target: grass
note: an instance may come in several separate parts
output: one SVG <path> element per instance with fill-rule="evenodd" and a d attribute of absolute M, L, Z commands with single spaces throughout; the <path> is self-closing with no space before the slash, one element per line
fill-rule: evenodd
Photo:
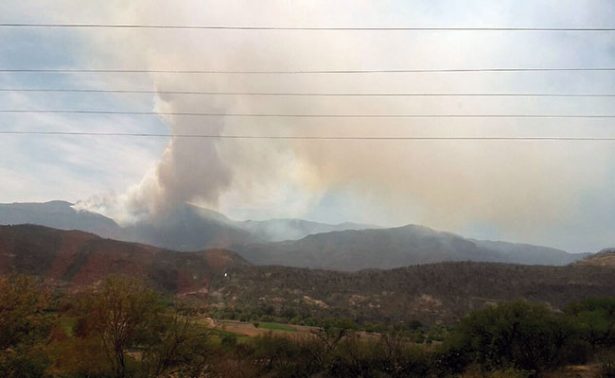
<path fill-rule="evenodd" d="M 236 339 L 238 343 L 246 342 L 251 337 L 244 335 L 238 334 L 224 330 L 220 329 L 210 329 L 210 337 L 215 345 L 220 345 L 222 340 L 225 336 L 228 337 L 232 337 Z"/>
<path fill-rule="evenodd" d="M 59 323 L 60 326 L 68 336 L 72 336 L 74 335 L 74 331 L 77 323 L 76 319 L 71 317 L 64 316 L 60 318 Z"/>
<path fill-rule="evenodd" d="M 287 324 L 278 323 L 274 322 L 259 322 L 259 324 L 258 328 L 267 329 L 277 331 L 292 332 L 296 332 L 297 330 L 293 327 Z"/>

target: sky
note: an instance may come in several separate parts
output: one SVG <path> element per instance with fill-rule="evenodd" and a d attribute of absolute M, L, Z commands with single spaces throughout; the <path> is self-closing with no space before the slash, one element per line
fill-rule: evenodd
<path fill-rule="evenodd" d="M 542 244 L 580 253 L 615 245 L 615 141 L 387 141 L 241 140 L 64 136 L 0 135 L 0 202 L 67 200 L 127 223 L 146 217 L 159 217 L 186 201 L 215 209 L 237 219 L 295 217 L 332 223 L 351 221 L 389 226 L 419 224 L 476 238 Z M 63 68 L 217 70 L 331 70 L 428 68 L 615 67 L 615 32 L 397 31 L 284 31 L 0 28 L 0 68 Z M 0 4 L 0 23 L 75 23 L 323 27 L 615 27 L 615 3 L 607 0 L 465 1 L 153 1 L 3 0 Z M 615 72 L 422 73 L 359 75 L 229 75 L 0 73 L 0 89 L 47 88 L 203 91 L 401 93 L 615 93 Z M 187 133 L 269 136 L 503 136 L 615 137 L 612 119 L 531 119 L 497 118 L 464 119 L 322 118 L 313 119 L 0 113 L 0 130 L 79 131 L 176 134 Z M 615 98 L 459 97 L 311 97 L 140 94 L 46 93 L 0 91 L 0 109 L 107 110 L 157 112 L 368 114 L 613 114 Z"/>

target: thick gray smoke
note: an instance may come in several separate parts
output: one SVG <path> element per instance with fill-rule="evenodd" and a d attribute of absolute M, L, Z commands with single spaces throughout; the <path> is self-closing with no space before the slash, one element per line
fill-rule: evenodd
<path fill-rule="evenodd" d="M 485 224 L 532 240 L 548 226 L 555 228 L 582 209 L 584 198 L 609 182 L 613 170 L 608 166 L 615 153 L 608 145 L 532 142 L 284 141 L 255 141 L 172 138 L 156 167 L 140 183 L 113 200 L 125 219 L 158 214 L 183 202 L 194 202 L 238 214 L 265 209 L 269 216 L 302 216 L 323 198 L 334 194 L 346 198 L 344 208 L 359 221 L 374 223 L 370 216 L 389 223 L 415 222 L 455 230 Z M 149 31 L 138 33 L 130 32 L 89 36 L 93 47 L 110 62 L 154 68 L 257 70 L 483 67 L 588 65 L 575 52 L 585 41 L 566 35 L 506 33 L 388 33 L 197 31 Z M 363 2 L 345 4 L 354 11 L 342 13 L 342 6 L 324 2 L 314 5 L 275 2 L 207 5 L 194 1 L 155 8 L 150 1 L 136 1 L 120 15 L 108 15 L 114 23 L 274 25 L 340 25 L 367 24 L 426 25 L 475 25 L 487 12 L 493 25 L 513 25 L 517 15 L 542 26 L 541 16 L 519 7 L 514 15 L 485 11 L 481 1 L 463 6 L 454 2 L 436 16 L 431 2 L 417 3 L 409 15 L 399 14 L 383 20 L 377 15 L 392 14 L 386 5 Z M 159 89 L 279 92 L 525 92 L 608 91 L 608 82 L 602 89 L 597 76 L 573 81 L 569 73 L 544 75 L 526 74 L 340 75 L 153 75 L 148 79 Z M 600 121 L 491 119 L 326 119 L 166 117 L 165 122 L 173 133 L 270 135 L 365 136 L 576 136 L 605 134 Z M 331 113 L 364 114 L 449 113 L 606 113 L 606 102 L 523 98 L 384 98 L 185 96 L 156 96 L 153 109 L 166 112 L 189 111 L 224 113 Z M 614 42 L 594 37 L 595 66 L 609 57 L 603 54 Z"/>

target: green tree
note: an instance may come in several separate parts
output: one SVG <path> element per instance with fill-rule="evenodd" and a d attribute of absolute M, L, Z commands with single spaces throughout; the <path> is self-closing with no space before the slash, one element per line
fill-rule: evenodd
<path fill-rule="evenodd" d="M 127 350 L 138 345 L 140 341 L 147 339 L 156 328 L 156 324 L 161 311 L 160 298 L 140 280 L 126 277 L 115 276 L 108 278 L 97 288 L 91 290 L 85 297 L 83 303 L 83 316 L 81 324 L 82 330 L 86 337 L 96 337 L 113 371 L 115 377 L 122 378 L 126 376 L 127 370 Z"/>

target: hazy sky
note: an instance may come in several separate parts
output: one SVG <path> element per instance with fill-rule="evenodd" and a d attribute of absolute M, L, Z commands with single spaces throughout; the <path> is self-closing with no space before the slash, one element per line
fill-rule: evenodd
<path fill-rule="evenodd" d="M 231 141 L 152 138 L 17 136 L 0 135 L 0 202 L 64 199 L 77 202 L 126 222 L 141 216 L 161 216 L 167 210 L 187 201 L 215 208 L 234 218 L 300 217 L 327 222 L 352 221 L 386 225 L 417 223 L 474 237 L 538 243 L 576 251 L 592 251 L 615 244 L 615 142 L 483 141 Z M 31 29 L 0 28 L 0 68 L 53 68 L 279 70 L 528 67 L 615 67 L 615 33 L 527 32 L 307 31 Z M 609 0 L 493 1 L 153 1 L 3 0 L 0 4 L 0 23 L 113 23 L 272 26 L 577 27 L 615 27 L 615 3 Z M 286 92 L 545 93 L 615 93 L 615 72 L 528 72 L 524 73 L 454 73 L 347 75 L 229 75 L 0 73 L 0 88 L 80 88 Z M 351 119 L 219 118 L 22 114 L 0 114 L 0 130 L 96 131 L 270 135 L 367 136 L 565 136 L 615 137 L 613 119 Z M 201 96 L 0 92 L 1 109 L 65 109 L 235 113 L 476 114 L 614 114 L 615 98 L 435 97 L 378 98 Z"/>

